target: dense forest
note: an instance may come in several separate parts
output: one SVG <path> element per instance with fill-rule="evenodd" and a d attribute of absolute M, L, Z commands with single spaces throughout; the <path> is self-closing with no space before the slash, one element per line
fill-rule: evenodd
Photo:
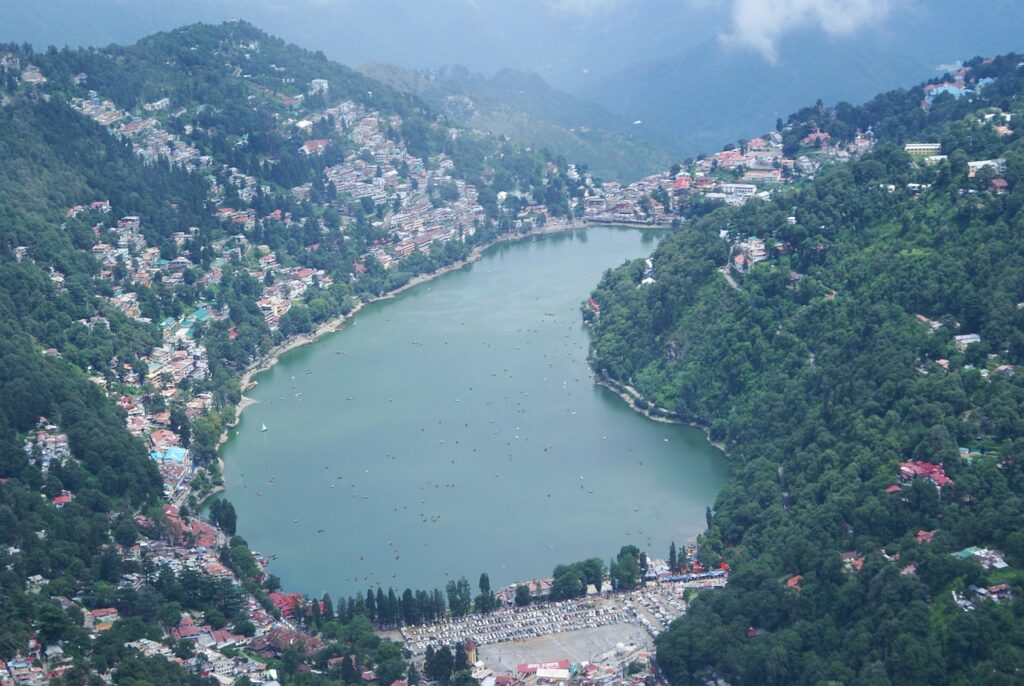
<path fill-rule="evenodd" d="M 585 310 L 594 328 L 592 363 L 598 373 L 639 390 L 646 407 L 656 406 L 707 427 L 711 439 L 725 444 L 734 474 L 717 499 L 697 552 L 706 563 L 725 559 L 734 570 L 725 591 L 702 594 L 656 644 L 659 666 L 674 685 L 720 679 L 731 684 L 1019 684 L 1024 655 L 1024 532 L 1024 382 L 1016 371 L 1024 355 L 1024 148 L 1015 129 L 1024 113 L 1024 76 L 1019 55 L 967 62 L 970 91 L 960 96 L 940 94 L 925 109 L 923 87 L 880 95 L 863 106 L 811 107 L 780 123 L 784 139 L 796 145 L 807 133 L 822 129 L 841 141 L 870 128 L 877 145 L 858 160 L 825 168 L 809 184 L 739 208 L 723 208 L 686 223 L 653 254 L 653 284 L 640 285 L 646 271 L 642 260 L 606 273 L 593 295 L 601 315 Z M 763 239 L 770 253 L 730 285 L 721 273 L 737 246 L 754 235 Z M 1000 551 L 1008 567 L 981 565 L 977 556 L 952 554 L 972 546 Z M 941 143 L 942 156 L 924 161 L 904 152 L 907 142 Z M 900 464 L 913 460 L 949 478 L 900 478 Z M 1013 597 L 1001 600 L 987 591 L 1004 583 Z"/>

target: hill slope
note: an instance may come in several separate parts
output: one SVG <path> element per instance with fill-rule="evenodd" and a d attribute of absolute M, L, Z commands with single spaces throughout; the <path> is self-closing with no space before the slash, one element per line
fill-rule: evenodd
<path fill-rule="evenodd" d="M 506 136 L 525 145 L 546 147 L 589 167 L 598 177 L 630 181 L 669 165 L 672 157 L 663 150 L 662 140 L 617 114 L 552 87 L 536 75 L 504 69 L 488 79 L 460 67 L 450 67 L 431 72 L 418 72 L 393 65 L 367 64 L 360 71 L 401 91 L 416 95 L 453 120 L 467 127 Z"/>
<path fill-rule="evenodd" d="M 726 443 L 736 475 L 717 500 L 697 555 L 706 566 L 726 560 L 734 570 L 727 589 L 697 597 L 688 614 L 658 638 L 658 662 L 673 684 L 696 683 L 715 675 L 732 684 L 910 683 L 953 684 L 991 680 L 1013 683 L 1024 652 L 1024 636 L 1019 625 L 1024 562 L 1024 376 L 1014 373 L 1024 360 L 1024 273 L 1021 269 L 1024 195 L 1024 152 L 1020 134 L 1002 126 L 1024 112 L 1024 78 L 1016 54 L 987 63 L 975 59 L 964 79 L 975 91 L 957 99 L 943 94 L 922 110 L 923 88 L 882 94 L 860 108 L 807 108 L 791 118 L 790 127 L 831 131 L 837 140 L 871 126 L 880 143 L 860 161 L 828 168 L 802 189 L 706 215 L 659 244 L 650 272 L 641 261 L 608 273 L 593 295 L 601 314 L 594 322 L 593 367 L 610 379 L 635 386 L 649 402 L 707 425 L 712 439 Z M 763 238 L 769 254 L 731 288 L 718 269 L 757 241 Z M 949 158 L 934 165 L 911 161 L 902 144 L 937 141 Z M 999 550 L 1009 567 L 972 556 L 976 549 Z M 646 271 L 656 283 L 641 287 Z"/>
<path fill-rule="evenodd" d="M 218 26 L 194 25 L 149 37 L 132 46 L 36 52 L 26 45 L 0 45 L 0 503 L 0 659 L 38 682 L 67 670 L 66 683 L 98 681 L 101 674 L 118 683 L 205 683 L 203 661 L 187 663 L 195 675 L 161 656 L 142 659 L 132 642 L 145 638 L 188 658 L 194 648 L 176 643 L 178 626 L 197 622 L 252 637 L 258 626 L 269 632 L 281 614 L 267 596 L 280 582 L 265 574 L 235 529 L 234 509 L 220 500 L 207 515 L 220 529 L 193 516 L 221 479 L 215 453 L 241 399 L 240 373 L 276 346 L 422 274 L 466 258 L 471 249 L 504 233 L 565 216 L 584 183 L 541 153 L 452 125 L 419 100 L 237 21 Z M 396 614 L 373 615 L 360 596 L 288 638 L 310 640 L 322 625 L 326 648 L 308 659 L 323 670 L 329 657 L 353 651 L 330 636 L 348 636 L 360 645 L 360 667 L 381 666 L 394 682 L 406 670 L 397 647 L 374 636 L 371 620 L 394 623 Z M 437 589 L 406 603 L 403 616 L 434 617 L 445 611 L 444 595 Z M 93 611 L 120 618 L 109 631 L 94 630 Z M 264 671 L 246 660 L 233 674 Z"/>

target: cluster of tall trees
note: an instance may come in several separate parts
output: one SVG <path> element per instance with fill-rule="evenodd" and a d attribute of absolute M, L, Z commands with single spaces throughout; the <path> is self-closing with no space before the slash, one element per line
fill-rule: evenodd
<path fill-rule="evenodd" d="M 713 439 L 727 446 L 734 474 L 718 497 L 697 551 L 701 561 L 727 560 L 733 569 L 727 589 L 698 596 L 685 616 L 657 638 L 659 666 L 673 683 L 696 683 L 715 675 L 735 684 L 831 683 L 914 684 L 1012 683 L 1024 654 L 1024 635 L 1014 627 L 1023 610 L 1024 516 L 1024 376 L 1012 372 L 1024 359 L 1022 244 L 1024 228 L 1024 154 L 1018 133 L 998 136 L 981 114 L 997 107 L 1017 118 L 1024 109 L 1019 55 L 974 62 L 972 76 L 996 79 L 971 97 L 936 99 L 928 111 L 921 110 L 921 88 L 882 95 L 862 107 L 812 108 L 795 116 L 845 135 L 871 127 L 878 140 L 875 149 L 860 160 L 823 170 L 812 183 L 741 208 L 718 209 L 685 225 L 661 243 L 653 256 L 658 283 L 638 289 L 644 266 L 636 262 L 605 274 L 593 296 L 602 308 L 594 323 L 593 350 L 596 370 L 637 387 L 651 403 L 708 426 Z M 765 238 L 772 255 L 731 288 L 717 271 L 729 255 L 729 243 L 753 235 Z M 939 463 L 954 482 L 940 489 L 920 478 L 891 493 L 900 461 L 915 459 Z M 973 544 L 1005 552 L 1009 568 L 995 573 L 950 554 Z M 914 162 L 902 149 L 903 140 L 940 141 L 949 158 L 934 167 Z M 984 176 L 968 174 L 967 160 L 1005 158 L 1006 193 L 996 192 Z M 1000 603 L 978 599 L 970 588 L 1009 582 L 1015 597 Z M 977 332 L 982 342 L 960 349 L 952 337 Z M 953 592 L 978 600 L 970 613 L 953 604 Z M 863 556 L 863 566 L 844 568 L 842 552 Z M 920 530 L 938 531 L 929 544 L 916 541 Z M 783 583 L 794 574 L 802 577 L 799 590 Z M 940 323 L 934 330 L 915 315 Z"/>
<path fill-rule="evenodd" d="M 325 609 L 315 608 L 315 603 L 310 605 L 308 614 L 323 617 L 332 615 L 347 623 L 357 616 L 363 616 L 377 626 L 387 628 L 433 622 L 446 616 L 463 616 L 471 612 L 486 613 L 498 608 L 500 602 L 491 588 L 488 573 L 482 573 L 478 585 L 478 593 L 474 598 L 470 583 L 465 577 L 447 582 L 446 590 L 436 589 L 431 591 L 406 589 L 400 593 L 392 588 L 372 587 L 347 598 L 339 598 L 336 611 L 329 595 L 325 594 L 321 604 Z"/>
<path fill-rule="evenodd" d="M 427 647 L 423 666 L 423 675 L 431 681 L 445 685 L 452 684 L 456 686 L 471 686 L 475 681 L 471 675 L 472 666 L 469 662 L 465 644 L 460 642 L 450 646 L 444 645 L 436 649 L 432 645 Z"/>

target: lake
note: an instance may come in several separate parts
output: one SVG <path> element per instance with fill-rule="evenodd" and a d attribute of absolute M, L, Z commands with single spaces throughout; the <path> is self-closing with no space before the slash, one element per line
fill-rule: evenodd
<path fill-rule="evenodd" d="M 500 244 L 488 250 L 477 263 L 365 308 L 342 330 L 284 355 L 247 395 L 255 400 L 223 449 L 228 498 L 239 513 L 238 531 L 256 551 L 279 556 L 269 565 L 288 591 L 348 596 L 372 586 L 432 589 L 465 574 L 475 588 L 480 572 L 488 572 L 493 587 L 550 575 L 555 564 L 597 556 L 607 561 L 628 542 L 666 558 L 670 542 L 692 542 L 705 525 L 705 511 L 727 479 L 727 462 L 696 428 L 654 422 L 630 410 L 618 396 L 595 384 L 587 364 L 588 332 L 581 322 L 580 306 L 606 269 L 652 252 L 663 231 L 600 227 Z"/>

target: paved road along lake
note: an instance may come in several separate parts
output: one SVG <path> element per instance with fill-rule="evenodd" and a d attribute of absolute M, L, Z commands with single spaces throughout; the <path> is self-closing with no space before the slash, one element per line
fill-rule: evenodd
<path fill-rule="evenodd" d="M 578 309 L 606 269 L 651 252 L 662 233 L 641 229 L 594 228 L 495 246 L 475 264 L 363 309 L 344 330 L 285 354 L 277 366 L 262 375 L 249 395 L 255 399 L 224 449 L 228 497 L 239 512 L 239 531 L 257 551 L 278 556 L 269 566 L 289 591 L 351 595 L 372 585 L 431 589 L 465 574 L 475 588 L 480 572 L 488 571 L 493 586 L 549 575 L 555 564 L 597 556 L 607 561 L 626 542 L 666 557 L 670 541 L 689 542 L 704 528 L 705 511 L 727 478 L 727 462 L 697 429 L 653 422 L 630 410 L 615 394 L 595 384 L 586 362 L 588 337 Z"/>

